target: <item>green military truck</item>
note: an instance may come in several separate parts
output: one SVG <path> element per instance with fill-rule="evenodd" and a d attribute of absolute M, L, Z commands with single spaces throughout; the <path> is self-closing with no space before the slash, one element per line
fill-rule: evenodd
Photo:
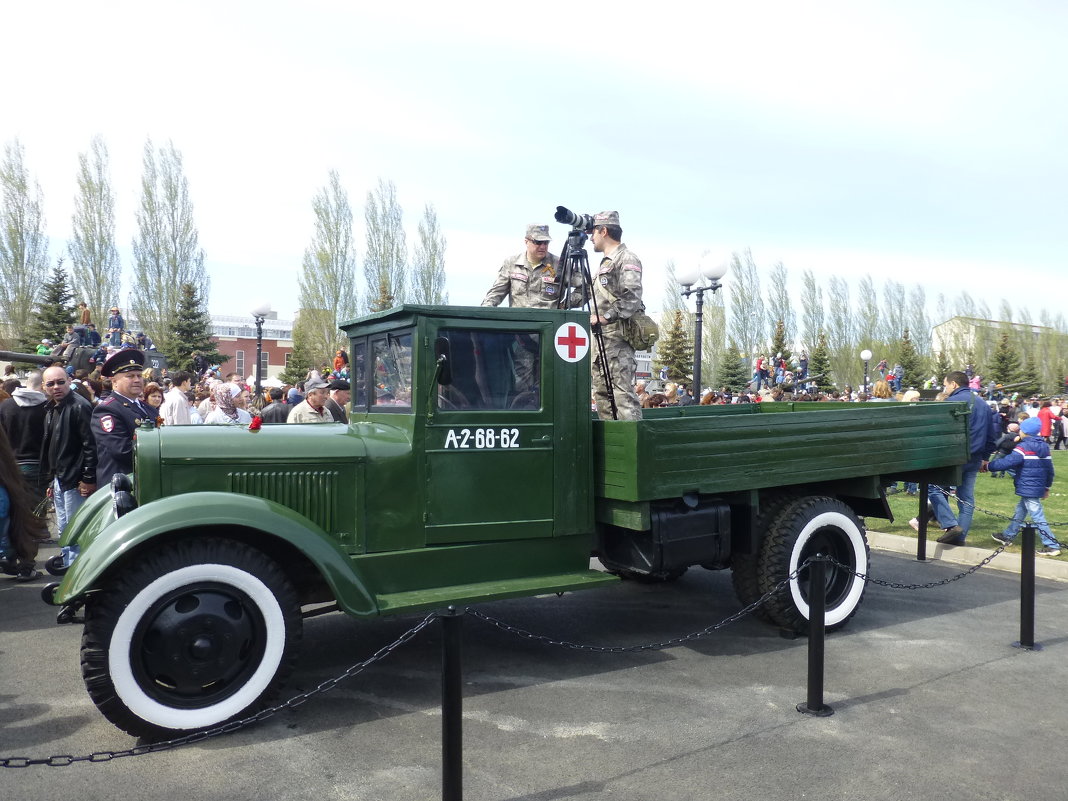
<path fill-rule="evenodd" d="M 84 621 L 81 666 L 90 697 L 111 721 L 134 735 L 157 736 L 211 726 L 261 706 L 292 668 L 302 631 L 302 616 L 334 607 L 355 616 L 399 614 L 505 598 L 597 588 L 624 578 L 648 582 L 674 580 L 689 568 L 731 569 L 739 600 L 748 604 L 787 577 L 807 556 L 823 551 L 857 571 L 867 571 L 869 558 L 863 517 L 890 517 L 883 488 L 896 478 L 952 483 L 967 454 L 964 404 L 887 404 L 771 403 L 650 410 L 643 421 L 596 421 L 590 410 L 590 333 L 587 314 L 552 310 L 405 306 L 347 323 L 353 388 L 350 424 L 141 428 L 137 435 L 134 473 L 93 494 L 71 522 L 61 543 L 80 552 L 60 584 L 45 588 L 46 601 L 61 607 L 59 622 Z M 801 632 L 807 622 L 807 578 L 804 572 L 759 612 L 772 624 Z M 842 626 L 857 611 L 866 585 L 847 569 L 829 569 L 827 624 Z M 590 569 L 595 555 L 608 571 Z"/>

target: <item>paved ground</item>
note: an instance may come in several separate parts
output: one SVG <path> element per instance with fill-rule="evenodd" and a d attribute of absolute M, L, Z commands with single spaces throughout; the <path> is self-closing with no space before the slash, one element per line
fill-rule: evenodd
<path fill-rule="evenodd" d="M 596 655 L 533 644 L 470 619 L 465 622 L 465 797 L 473 800 L 646 799 L 1064 799 L 1068 769 L 1059 751 L 1068 714 L 1068 583 L 1040 582 L 1036 635 L 1046 648 L 1035 653 L 1010 647 L 1018 637 L 1018 583 L 1015 576 L 983 570 L 973 577 L 933 590 L 897 591 L 871 586 L 857 619 L 827 641 L 826 698 L 837 714 L 824 719 L 801 716 L 794 706 L 805 699 L 806 639 L 787 640 L 750 618 L 704 640 L 655 653 Z M 93 765 L 0 771 L 0 797 L 7 799 L 318 799 L 431 799 L 440 797 L 439 641 L 436 626 L 382 663 L 336 690 L 254 728 L 181 750 Z M 54 626 L 54 612 L 38 601 L 40 585 L 0 580 L 0 755 L 80 754 L 135 744 L 96 712 L 82 686 L 77 663 L 79 628 Z M 693 570 L 673 585 L 647 587 L 628 583 L 598 592 L 488 604 L 484 610 L 529 629 L 583 642 L 631 644 L 660 640 L 703 627 L 737 610 L 728 574 Z M 331 614 L 308 621 L 296 684 L 306 691 L 405 631 L 417 618 L 358 621 Z M 877 550 L 873 555 L 873 576 L 908 582 L 936 580 L 958 573 L 959 567 Z"/>

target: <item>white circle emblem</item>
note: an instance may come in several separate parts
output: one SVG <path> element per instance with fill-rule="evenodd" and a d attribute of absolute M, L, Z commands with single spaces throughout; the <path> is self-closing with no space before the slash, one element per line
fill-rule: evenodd
<path fill-rule="evenodd" d="M 588 354 L 590 338 L 588 333 L 582 325 L 575 323 L 565 323 L 558 328 L 554 336 L 554 346 L 560 358 L 567 362 L 579 362 Z"/>

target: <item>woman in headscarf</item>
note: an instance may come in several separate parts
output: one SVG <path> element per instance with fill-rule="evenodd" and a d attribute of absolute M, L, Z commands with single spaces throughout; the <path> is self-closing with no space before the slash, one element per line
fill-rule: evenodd
<path fill-rule="evenodd" d="M 244 409 L 237 406 L 234 401 L 244 391 L 233 383 L 225 383 L 216 387 L 213 392 L 214 409 L 208 414 L 204 421 L 205 424 L 247 424 L 251 422 L 251 415 Z"/>

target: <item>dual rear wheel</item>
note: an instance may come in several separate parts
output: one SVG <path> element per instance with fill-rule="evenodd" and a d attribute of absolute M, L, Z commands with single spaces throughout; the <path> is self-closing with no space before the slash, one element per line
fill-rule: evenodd
<path fill-rule="evenodd" d="M 841 628 L 858 611 L 867 583 L 855 573 L 868 573 L 869 549 L 863 525 L 849 506 L 831 497 L 814 496 L 809 497 L 779 497 L 766 504 L 755 525 L 763 538 L 757 554 L 732 556 L 732 575 L 736 592 L 741 602 L 748 605 L 774 589 L 810 557 L 823 553 L 835 560 L 826 567 L 825 595 L 826 599 L 826 625 L 829 630 Z M 784 629 L 803 634 L 808 629 L 810 586 L 808 569 L 804 569 L 784 590 L 773 596 L 756 611 L 761 618 Z"/>

